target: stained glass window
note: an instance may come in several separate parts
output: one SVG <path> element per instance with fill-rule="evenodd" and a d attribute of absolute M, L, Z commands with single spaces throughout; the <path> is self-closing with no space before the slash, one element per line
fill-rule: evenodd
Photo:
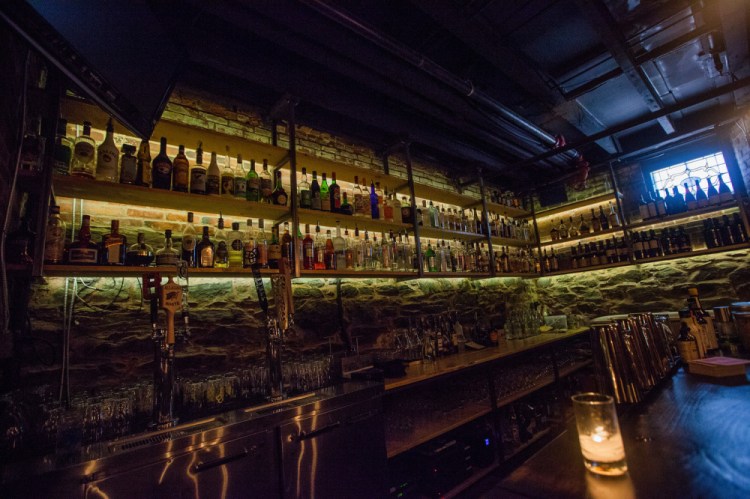
<path fill-rule="evenodd" d="M 709 155 L 655 170 L 651 174 L 651 178 L 654 188 L 662 191 L 677 186 L 682 191 L 683 184 L 687 183 L 691 190 L 695 193 L 695 181 L 700 179 L 700 184 L 703 190 L 707 189 L 709 181 L 718 189 L 720 175 L 732 191 L 734 191 L 722 152 L 716 152 Z"/>

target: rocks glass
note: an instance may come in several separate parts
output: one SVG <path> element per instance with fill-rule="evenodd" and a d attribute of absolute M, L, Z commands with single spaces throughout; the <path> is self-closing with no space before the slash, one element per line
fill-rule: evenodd
<path fill-rule="evenodd" d="M 614 476 L 626 474 L 627 466 L 623 442 L 615 409 L 614 400 L 611 396 L 594 393 L 584 393 L 572 396 L 574 410 L 581 449 L 585 466 L 590 471 L 597 474 Z"/>

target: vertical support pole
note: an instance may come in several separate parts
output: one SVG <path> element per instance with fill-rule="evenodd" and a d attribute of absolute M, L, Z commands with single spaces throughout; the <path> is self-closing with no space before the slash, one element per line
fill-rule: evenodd
<path fill-rule="evenodd" d="M 535 245 L 537 252 L 537 258 L 540 263 L 540 275 L 544 275 L 544 269 L 542 263 L 542 258 L 541 239 L 535 210 L 535 206 L 533 194 L 531 192 L 528 194 L 528 198 L 535 237 Z M 534 261 L 533 254 L 532 256 L 532 261 Z"/>
<path fill-rule="evenodd" d="M 613 186 L 617 211 L 620 218 L 621 226 L 623 229 L 623 237 L 627 246 L 629 247 L 628 257 L 629 263 L 635 263 L 633 252 L 632 242 L 627 231 L 624 229 L 629 225 L 630 221 L 625 219 L 625 214 L 622 205 L 619 186 L 613 167 L 613 162 L 608 162 L 611 185 Z"/>
<path fill-rule="evenodd" d="M 489 215 L 485 193 L 485 188 L 481 166 L 477 170 L 478 181 L 484 222 L 484 229 L 488 245 L 489 259 L 489 265 L 490 275 L 494 277 L 496 275 L 494 249 L 492 242 L 492 238 L 489 217 Z"/>
<path fill-rule="evenodd" d="M 411 156 L 410 151 L 410 142 L 404 142 L 403 145 L 405 157 L 408 180 L 408 184 L 410 196 L 410 201 L 412 208 L 412 222 L 414 234 L 416 253 L 417 253 L 418 275 L 420 278 L 424 276 L 423 263 L 423 257 L 420 238 L 418 221 L 417 220 L 416 199 Z"/>
<path fill-rule="evenodd" d="M 390 175 L 389 168 L 389 159 L 388 154 L 384 154 L 382 158 L 383 166 L 383 170 L 385 175 Z"/>
<path fill-rule="evenodd" d="M 294 269 L 294 277 L 300 277 L 301 273 L 300 264 L 302 256 L 298 254 L 299 242 L 298 234 L 299 232 L 299 221 L 297 193 L 296 131 L 295 110 L 296 103 L 293 98 L 288 98 L 286 103 L 287 105 L 287 115 L 289 146 L 290 180 L 290 195 L 292 223 L 292 242 L 294 250 L 295 262 L 291 262 Z"/>

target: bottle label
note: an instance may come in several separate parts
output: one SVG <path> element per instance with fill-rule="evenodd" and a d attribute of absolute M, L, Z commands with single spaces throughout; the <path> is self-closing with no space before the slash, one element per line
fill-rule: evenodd
<path fill-rule="evenodd" d="M 300 207 L 303 208 L 311 208 L 312 204 L 312 200 L 311 191 L 309 190 L 303 190 L 301 191 L 300 192 Z"/>
<path fill-rule="evenodd" d="M 156 254 L 156 265 L 177 265 L 179 261 L 179 258 L 176 252 L 170 251 L 166 251 L 162 254 Z"/>
<path fill-rule="evenodd" d="M 220 189 L 221 183 L 219 177 L 212 175 L 208 175 L 206 178 L 206 193 L 209 194 L 216 195 L 220 194 Z"/>
<path fill-rule="evenodd" d="M 335 211 L 339 210 L 341 206 L 341 197 L 340 188 L 337 187 L 331 190 L 332 204 L 332 209 Z"/>
<path fill-rule="evenodd" d="M 48 227 L 46 234 L 44 257 L 45 261 L 52 262 L 62 262 L 64 257 L 64 248 L 65 236 L 63 228 L 59 226 Z"/>
<path fill-rule="evenodd" d="M 331 211 L 331 204 L 330 195 L 321 193 L 320 203 L 321 205 L 321 209 L 324 211 Z"/>
<path fill-rule="evenodd" d="M 275 202 L 274 204 L 285 206 L 287 202 L 287 198 L 286 194 L 280 193 L 276 196 Z"/>
<path fill-rule="evenodd" d="M 213 265 L 214 254 L 213 249 L 210 245 L 208 245 L 201 249 L 200 256 L 200 267 L 212 267 Z"/>
<path fill-rule="evenodd" d="M 95 248 L 70 248 L 68 254 L 68 259 L 69 263 L 74 264 L 78 263 L 81 264 L 94 264 L 98 263 L 98 250 Z"/>
<path fill-rule="evenodd" d="M 401 212 L 402 222 L 405 223 L 410 223 L 411 221 L 411 207 L 403 207 L 401 208 Z"/>
<path fill-rule="evenodd" d="M 228 262 L 228 250 L 227 245 L 225 241 L 220 241 L 216 247 L 215 260 L 216 263 L 224 263 Z"/>
<path fill-rule="evenodd" d="M 278 243 L 273 243 L 268 246 L 268 253 L 267 257 L 269 261 L 279 260 L 282 256 L 281 251 L 281 247 Z"/>
<path fill-rule="evenodd" d="M 354 199 L 354 212 L 357 214 L 363 214 L 365 210 L 364 205 L 364 200 L 362 195 L 360 194 L 355 194 Z"/>
<path fill-rule="evenodd" d="M 251 267 L 255 262 L 260 263 L 257 259 L 257 252 L 253 243 L 251 242 L 244 245 L 243 248 L 243 267 L 247 268 Z"/>
<path fill-rule="evenodd" d="M 237 197 L 246 198 L 247 184 L 246 179 L 243 177 L 234 177 L 234 195 Z"/>
<path fill-rule="evenodd" d="M 225 175 L 221 177 L 221 190 L 222 194 L 230 195 L 234 195 L 234 176 Z"/>
<path fill-rule="evenodd" d="M 189 182 L 189 178 L 188 168 L 187 164 L 181 164 L 174 167 L 174 185 L 180 187 L 187 188 Z"/>
<path fill-rule="evenodd" d="M 244 247 L 243 241 L 240 239 L 235 239 L 231 241 L 230 246 L 233 251 L 243 251 Z"/>
<path fill-rule="evenodd" d="M 75 144 L 74 149 L 74 155 L 77 160 L 83 163 L 88 163 L 92 161 L 94 157 L 94 146 L 87 142 L 82 141 Z"/>
<path fill-rule="evenodd" d="M 201 168 L 194 168 L 190 173 L 190 192 L 194 193 L 205 194 L 206 190 L 206 181 L 207 181 L 205 169 Z"/>
<path fill-rule="evenodd" d="M 140 160 L 140 167 L 142 178 L 142 182 L 144 185 L 151 186 L 152 182 L 152 167 L 150 161 Z"/>
<path fill-rule="evenodd" d="M 316 192 L 312 194 L 311 201 L 311 205 L 312 209 L 319 210 L 321 210 L 321 197 L 320 192 Z"/>
<path fill-rule="evenodd" d="M 152 166 L 155 173 L 160 176 L 166 177 L 171 175 L 172 169 L 172 165 L 167 161 L 162 161 L 155 162 Z"/>
<path fill-rule="evenodd" d="M 261 195 L 265 198 L 269 198 L 273 191 L 273 187 L 271 179 L 260 179 L 260 187 Z"/>
<path fill-rule="evenodd" d="M 251 177 L 247 179 L 247 189 L 250 190 L 258 191 L 260 187 L 260 180 L 257 176 L 255 177 Z"/>
<path fill-rule="evenodd" d="M 193 235 L 183 235 L 181 242 L 182 250 L 187 252 L 191 252 L 195 249 L 197 242 Z"/>
<path fill-rule="evenodd" d="M 121 240 L 112 240 L 110 241 L 105 241 L 103 244 L 106 250 L 106 263 L 111 264 L 116 264 L 122 262 L 121 258 L 123 255 L 124 248 Z"/>

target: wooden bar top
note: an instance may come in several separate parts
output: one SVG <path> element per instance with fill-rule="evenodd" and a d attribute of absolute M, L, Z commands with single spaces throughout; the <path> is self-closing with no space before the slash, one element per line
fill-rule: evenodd
<path fill-rule="evenodd" d="M 630 408 L 620 419 L 629 471 L 625 476 L 616 478 L 600 477 L 587 472 L 583 465 L 574 421 L 570 421 L 567 430 L 484 494 L 484 497 L 571 498 L 701 497 L 750 498 L 750 384 L 746 378 L 730 383 L 688 374 L 680 371 L 641 404 Z"/>
<path fill-rule="evenodd" d="M 506 340 L 500 341 L 498 346 L 475 351 L 470 351 L 441 358 L 436 362 L 431 363 L 413 362 L 407 366 L 405 377 L 394 379 L 387 379 L 385 385 L 385 391 L 397 389 L 425 381 L 470 367 L 490 362 L 519 353 L 567 339 L 588 332 L 588 326 L 569 330 L 564 333 L 545 333 L 520 340 Z"/>

